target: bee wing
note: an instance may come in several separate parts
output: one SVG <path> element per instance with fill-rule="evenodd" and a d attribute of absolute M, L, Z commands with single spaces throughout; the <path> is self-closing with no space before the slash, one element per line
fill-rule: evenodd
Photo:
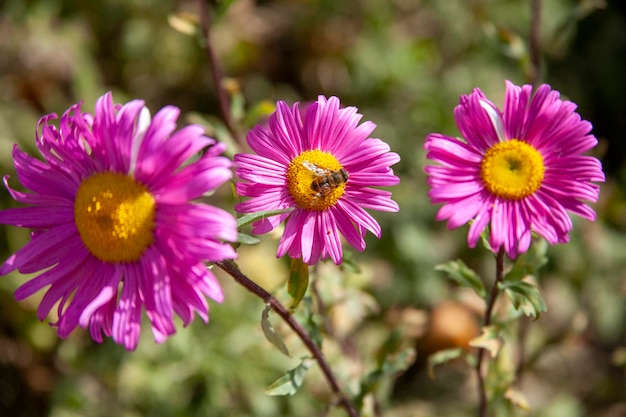
<path fill-rule="evenodd" d="M 331 171 L 320 167 L 315 164 L 305 160 L 305 161 L 302 162 L 302 165 L 309 170 L 319 176 L 322 176 L 326 174 Z"/>

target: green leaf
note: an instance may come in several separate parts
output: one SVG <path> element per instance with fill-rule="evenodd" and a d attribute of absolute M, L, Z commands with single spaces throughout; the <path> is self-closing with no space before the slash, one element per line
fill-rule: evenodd
<path fill-rule="evenodd" d="M 295 394 L 302 384 L 305 376 L 308 370 L 315 362 L 315 361 L 309 358 L 305 358 L 296 368 L 290 370 L 285 374 L 266 388 L 265 393 L 271 396 L 282 396 Z"/>
<path fill-rule="evenodd" d="M 491 247 L 489 240 L 490 229 L 491 228 L 487 227 L 482 232 L 480 236 L 483 247 L 493 253 L 493 249 Z"/>
<path fill-rule="evenodd" d="M 185 35 L 192 36 L 196 36 L 199 31 L 199 25 L 197 16 L 193 14 L 184 12 L 179 12 L 167 16 L 169 26 L 178 32 Z"/>
<path fill-rule="evenodd" d="M 254 245 L 260 243 L 261 241 L 259 238 L 251 235 L 238 232 L 237 235 L 236 243 L 251 245 Z"/>
<path fill-rule="evenodd" d="M 217 6 L 215 10 L 218 17 L 219 16 L 220 17 L 224 15 L 235 1 L 236 0 L 220 0 L 216 2 L 216 6 Z M 212 3 L 212 1 L 209 6 L 210 8 Z"/>
<path fill-rule="evenodd" d="M 225 90 L 230 96 L 230 111 L 233 119 L 237 122 L 241 122 L 245 116 L 246 112 L 246 104 L 244 96 L 242 92 L 240 83 L 234 78 L 228 77 L 222 78 L 222 85 Z"/>
<path fill-rule="evenodd" d="M 484 327 L 483 326 L 481 335 L 475 338 L 469 342 L 469 345 L 475 347 L 482 348 L 488 351 L 491 357 L 495 358 L 504 344 L 504 342 L 500 336 L 499 327 L 492 325 Z"/>
<path fill-rule="evenodd" d="M 275 104 L 266 100 L 264 100 L 257 103 L 250 108 L 243 122 L 244 125 L 251 127 L 258 123 L 262 119 L 266 118 L 272 114 L 276 110 Z"/>
<path fill-rule="evenodd" d="M 268 304 L 264 310 L 263 310 L 261 323 L 263 332 L 267 340 L 280 350 L 284 354 L 289 357 L 290 357 L 289 351 L 284 343 L 271 324 L 269 320 L 269 311 L 271 310 L 271 306 Z"/>
<path fill-rule="evenodd" d="M 537 287 L 529 282 L 523 281 L 506 281 L 499 284 L 499 288 L 505 292 L 513 304 L 516 310 L 520 311 L 526 315 L 534 318 L 534 319 L 538 318 L 541 312 L 547 311 L 547 307 Z"/>
<path fill-rule="evenodd" d="M 393 355 L 399 350 L 404 338 L 403 332 L 396 328 L 392 330 L 387 338 L 383 343 L 378 349 L 375 356 L 378 368 L 383 367 L 385 362 L 389 356 Z"/>
<path fill-rule="evenodd" d="M 292 298 L 292 304 L 290 308 L 293 311 L 300 303 L 307 291 L 309 282 L 309 266 L 299 258 L 291 258 L 290 273 L 287 289 Z"/>
<path fill-rule="evenodd" d="M 436 266 L 434 270 L 446 272 L 449 278 L 462 287 L 472 288 L 482 299 L 486 298 L 487 294 L 483 282 L 479 276 L 461 260 L 457 260 L 455 261 L 451 261 Z"/>
<path fill-rule="evenodd" d="M 250 224 L 254 223 L 254 222 L 268 217 L 293 211 L 294 208 L 286 208 L 288 209 L 283 209 L 263 211 L 247 214 L 242 216 L 237 219 L 237 228 L 239 229 Z"/>
<path fill-rule="evenodd" d="M 361 382 L 360 391 L 355 400 L 356 405 L 360 408 L 365 397 L 369 393 L 374 391 L 382 380 L 389 377 L 395 376 L 397 373 L 406 369 L 414 362 L 416 353 L 415 349 L 410 347 L 396 354 L 391 354 L 384 358 L 380 366 L 375 370 L 366 375 Z"/>
<path fill-rule="evenodd" d="M 303 322 L 303 326 L 311 338 L 314 343 L 321 349 L 323 340 L 322 332 L 320 326 L 316 320 L 316 315 L 313 306 L 313 301 L 311 297 L 304 297 L 302 304 L 303 308 L 303 312 L 306 318 Z"/>
<path fill-rule="evenodd" d="M 528 401 L 522 391 L 515 387 L 511 386 L 507 388 L 504 394 L 504 398 L 508 400 L 515 406 L 523 411 L 527 412 L 531 411 Z"/>
<path fill-rule="evenodd" d="M 463 349 L 459 348 L 453 348 L 449 349 L 442 350 L 428 356 L 427 363 L 428 369 L 428 373 L 431 378 L 434 378 L 434 368 L 438 365 L 444 364 L 454 359 L 461 357 L 463 353 Z"/>

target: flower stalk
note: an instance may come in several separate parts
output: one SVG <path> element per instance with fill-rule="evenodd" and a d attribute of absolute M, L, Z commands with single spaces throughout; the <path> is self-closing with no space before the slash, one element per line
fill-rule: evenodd
<path fill-rule="evenodd" d="M 212 19 L 211 12 L 206 0 L 198 0 L 199 8 L 200 21 L 205 53 L 208 60 L 212 79 L 217 96 L 219 108 L 225 125 L 230 134 L 237 145 L 241 147 L 242 143 L 239 133 L 235 127 L 228 96 L 223 84 L 223 75 L 221 67 L 214 50 L 212 46 L 211 37 L 211 33 Z"/>
<path fill-rule="evenodd" d="M 236 282 L 261 299 L 273 309 L 298 336 L 316 360 L 332 391 L 336 396 L 338 400 L 338 404 L 345 410 L 350 417 L 359 417 L 359 414 L 351 400 L 344 395 L 328 363 L 325 359 L 319 347 L 315 344 L 310 336 L 303 327 L 299 324 L 285 307 L 270 293 L 250 279 L 237 268 L 232 262 L 219 262 L 215 263 L 218 267 L 234 278 Z"/>
<path fill-rule="evenodd" d="M 504 280 L 504 258 L 505 252 L 503 248 L 500 248 L 496 255 L 496 267 L 495 280 L 491 289 L 487 303 L 485 314 L 483 327 L 491 326 L 491 320 L 496 300 L 499 294 L 499 284 Z M 485 383 L 485 377 L 483 373 L 483 363 L 486 351 L 486 349 L 482 347 L 478 349 L 477 356 L 476 368 L 475 368 L 478 381 L 479 399 L 479 417 L 488 417 L 488 401 Z"/>
<path fill-rule="evenodd" d="M 540 37 L 541 15 L 542 0 L 532 0 L 531 5 L 531 24 L 529 38 L 529 56 L 530 60 L 529 77 L 529 82 L 535 89 L 539 86 L 541 78 L 541 54 Z"/>

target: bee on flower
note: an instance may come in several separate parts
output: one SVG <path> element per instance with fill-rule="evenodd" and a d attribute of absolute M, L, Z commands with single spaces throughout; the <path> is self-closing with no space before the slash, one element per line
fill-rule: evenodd
<path fill-rule="evenodd" d="M 277 255 L 298 258 L 311 265 L 329 257 L 336 264 L 342 263 L 343 253 L 340 237 L 344 237 L 349 244 L 361 251 L 365 249 L 364 237 L 367 229 L 379 238 L 382 231 L 378 223 L 365 209 L 394 212 L 399 210 L 398 204 L 391 199 L 391 192 L 376 187 L 397 185 L 399 180 L 390 167 L 400 161 L 399 155 L 390 151 L 389 145 L 379 139 L 370 137 L 376 125 L 369 121 L 359 124 L 361 116 L 355 107 L 341 108 L 337 97 L 326 98 L 320 96 L 316 102 L 312 103 L 301 113 L 298 102 L 292 106 L 278 101 L 276 110 L 270 117 L 266 127 L 257 124 L 247 135 L 248 146 L 257 154 L 239 154 L 235 156 L 236 176 L 241 180 L 236 185 L 237 193 L 250 199 L 236 205 L 235 210 L 242 213 L 251 213 L 268 210 L 293 209 L 292 211 L 265 218 L 253 224 L 253 233 L 261 234 L 269 232 L 285 221 L 286 225 L 279 244 Z"/>

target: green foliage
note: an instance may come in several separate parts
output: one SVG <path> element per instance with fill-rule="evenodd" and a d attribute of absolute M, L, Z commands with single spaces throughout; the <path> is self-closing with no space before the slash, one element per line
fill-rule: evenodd
<path fill-rule="evenodd" d="M 503 345 L 502 334 L 502 326 L 489 325 L 482 328 L 482 332 L 480 336 L 469 342 L 471 346 L 478 347 L 486 350 L 490 355 L 493 358 L 497 357 L 498 354 Z"/>
<path fill-rule="evenodd" d="M 435 268 L 436 270 L 446 272 L 449 279 L 450 279 L 462 287 L 470 288 L 481 298 L 485 299 L 487 295 L 483 282 L 476 272 L 471 269 L 461 260 L 454 261 L 450 261 L 444 264 L 438 265 Z"/>
<path fill-rule="evenodd" d="M 408 348 L 400 352 L 394 353 L 390 353 L 384 356 L 384 360 L 379 365 L 377 369 L 365 375 L 361 381 L 360 391 L 355 398 L 355 402 L 358 408 L 362 408 L 365 396 L 374 392 L 381 382 L 396 375 L 401 371 L 405 370 L 415 360 L 415 350 L 412 348 Z"/>
<path fill-rule="evenodd" d="M 297 259 L 293 258 L 290 263 L 290 273 L 287 286 L 287 290 L 292 299 L 291 307 L 290 308 L 292 311 L 296 309 L 306 294 L 309 284 L 309 268 L 307 264 L 303 262 L 300 258 Z"/>
<path fill-rule="evenodd" d="M 261 325 L 265 336 L 268 341 L 277 348 L 282 353 L 287 356 L 290 356 L 289 352 L 281 337 L 277 333 L 269 320 L 269 312 L 272 309 L 270 305 L 267 305 L 262 314 Z"/>
<path fill-rule="evenodd" d="M 511 300 L 516 309 L 522 311 L 525 315 L 533 317 L 535 319 L 539 317 L 540 313 L 547 311 L 547 307 L 537 287 L 531 283 L 522 281 L 506 281 L 499 286 L 507 295 Z"/>
<path fill-rule="evenodd" d="M 317 321 L 318 316 L 314 310 L 313 305 L 313 299 L 310 297 L 304 297 L 303 301 L 301 305 L 302 315 L 304 315 L 303 319 L 298 318 L 300 323 L 301 323 L 311 338 L 311 339 L 315 345 L 321 348 L 323 343 L 323 333 L 321 328 Z"/>
<path fill-rule="evenodd" d="M 214 42 L 227 79 L 232 110 L 242 139 L 253 124 L 264 123 L 276 100 L 308 102 L 319 94 L 336 95 L 378 125 L 373 135 L 386 141 L 403 159 L 394 169 L 402 182 L 391 190 L 402 211 L 375 215 L 383 230 L 381 240 L 368 235 L 364 254 L 348 250 L 341 269 L 322 264 L 310 270 L 322 288 L 320 296 L 307 289 L 301 274 L 291 286 L 296 295 L 286 292 L 284 264 L 274 259 L 277 236 L 269 235 L 262 242 L 245 232 L 252 222 L 284 211 L 243 216 L 238 219 L 240 251 L 253 265 L 251 277 L 285 303 L 299 305 L 294 314 L 327 356 L 342 385 L 360 388 L 362 402 L 373 401 L 382 416 L 426 415 L 472 416 L 476 393 L 466 391 L 474 357 L 457 348 L 436 351 L 426 359 L 417 351 L 416 377 L 406 382 L 413 394 L 404 402 L 392 397 L 388 386 L 411 359 L 410 351 L 423 334 L 418 325 L 392 319 L 400 307 L 423 311 L 453 297 L 475 306 L 469 292 L 487 297 L 482 278 L 493 275 L 493 256 L 489 250 L 466 248 L 467 226 L 451 231 L 434 219 L 438 207 L 430 204 L 425 183 L 423 139 L 430 132 L 458 135 L 452 111 L 460 96 L 479 86 L 494 102 L 503 97 L 504 79 L 525 83 L 528 69 L 529 2 L 514 0 L 387 1 L 223 1 L 214 2 Z M 208 326 L 198 320 L 161 345 L 155 344 L 145 325 L 138 351 L 129 354 L 109 341 L 99 346 L 82 329 L 61 341 L 50 326 L 37 320 L 35 311 L 43 293 L 18 303 L 11 293 L 31 277 L 14 274 L 0 279 L 0 414 L 20 417 L 251 416 L 258 417 L 327 415 L 328 385 L 314 370 L 302 381 L 312 363 L 308 358 L 297 364 L 283 352 L 299 358 L 306 354 L 298 340 L 254 298 L 220 274 L 227 298 L 222 305 L 211 304 L 211 321 Z M 185 122 L 201 123 L 209 135 L 227 143 L 229 157 L 246 146 L 235 139 L 223 123 L 198 31 L 196 3 L 147 0 L 78 1 L 74 0 L 6 0 L 0 3 L 0 172 L 16 185 L 11 152 L 15 143 L 35 156 L 33 134 L 38 118 L 83 99 L 85 110 L 92 110 L 97 97 L 111 89 L 117 102 L 143 97 L 153 112 L 166 104 L 180 106 Z M 492 403 L 494 416 L 612 415 L 626 399 L 623 352 L 626 316 L 624 299 L 626 175 L 622 152 L 611 147 L 606 158 L 612 162 L 594 223 L 576 220 L 569 244 L 549 247 L 540 239 L 512 265 L 500 287 L 508 296 L 498 313 L 485 341 L 502 342 L 491 365 L 492 393 L 506 397 Z M 609 121 L 623 121 L 623 13 L 617 2 L 609 0 L 601 12 L 596 1 L 545 0 L 541 35 L 545 79 L 578 105 L 582 115 L 593 123 L 601 143 L 597 155 L 602 157 L 608 143 L 619 143 L 624 127 L 614 128 Z M 27 231 L 0 226 L 0 260 L 6 259 L 28 240 Z M 516 346 L 525 346 L 524 383 L 519 392 L 509 391 L 516 372 Z M 232 193 L 221 189 L 210 201 L 232 211 Z M 16 206 L 7 192 L 0 190 L 0 209 Z M 291 367 L 287 373 L 264 395 L 263 386 Z M 523 337 L 521 314 L 535 319 Z M 531 411 L 517 410 L 526 394 Z M 435 379 L 428 379 L 428 366 L 437 370 Z M 450 286 L 440 272 L 444 272 L 456 285 Z M 489 348 L 478 338 L 472 344 Z M 399 332 L 404 325 L 413 332 Z M 344 416 L 335 409 L 329 415 Z"/>
<path fill-rule="evenodd" d="M 428 373 L 433 379 L 435 376 L 435 368 L 436 366 L 445 364 L 453 360 L 461 357 L 464 351 L 460 348 L 451 348 L 449 349 L 441 350 L 436 353 L 429 356 L 428 359 Z"/>
<path fill-rule="evenodd" d="M 265 393 L 272 396 L 282 396 L 295 394 L 301 386 L 304 380 L 304 378 L 308 370 L 316 362 L 313 360 L 305 357 L 300 364 L 295 368 L 290 370 L 280 378 L 266 388 Z"/>
<path fill-rule="evenodd" d="M 255 222 L 274 215 L 281 214 L 293 211 L 293 208 L 289 208 L 287 209 L 261 211 L 244 215 L 237 218 L 237 228 L 240 229 L 246 226 L 250 225 Z"/>
<path fill-rule="evenodd" d="M 547 263 L 548 259 L 546 254 L 548 246 L 544 239 L 539 239 L 536 243 L 532 245 L 529 251 L 519 256 L 511 269 L 505 276 L 503 282 L 499 284 L 499 289 L 504 291 L 510 299 L 516 309 L 520 311 L 527 316 L 537 319 L 541 313 L 547 311 L 547 306 L 540 293 L 539 289 L 531 282 L 527 281 L 528 278 L 533 277 L 537 280 L 539 269 Z"/>

